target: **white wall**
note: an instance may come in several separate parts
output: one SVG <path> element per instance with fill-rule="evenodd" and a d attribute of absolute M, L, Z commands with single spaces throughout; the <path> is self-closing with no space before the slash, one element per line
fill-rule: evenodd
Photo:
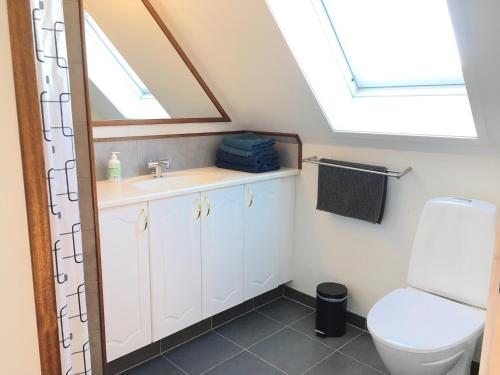
<path fill-rule="evenodd" d="M 306 155 L 315 155 L 392 166 L 396 171 L 411 165 L 415 170 L 400 180 L 389 179 L 387 203 L 383 223 L 379 225 L 316 211 L 317 182 L 317 167 L 306 163 L 297 184 L 296 243 L 293 286 L 314 296 L 316 284 L 325 280 L 333 280 L 345 283 L 350 290 L 349 309 L 365 317 L 373 304 L 385 294 L 394 289 L 405 285 L 412 243 L 423 204 L 427 199 L 438 196 L 460 196 L 485 200 L 500 206 L 500 182 L 499 159 L 495 157 L 457 155 L 428 152 L 403 151 L 308 144 L 303 148 Z"/>
<path fill-rule="evenodd" d="M 2 340 L 0 340 L 0 373 L 5 374 L 35 375 L 40 374 L 38 346 L 29 247 L 22 172 L 12 70 L 6 9 L 6 0 L 0 0 L 0 50 L 4 51 L 0 62 L 0 91 L 2 95 L 0 102 L 0 123 L 2 127 L 2 133 L 0 151 L 0 162 L 2 166 L 2 174 L 0 186 L 0 206 L 2 210 L 0 217 L 0 295 L 1 299 L 0 308 L 0 329 Z"/>

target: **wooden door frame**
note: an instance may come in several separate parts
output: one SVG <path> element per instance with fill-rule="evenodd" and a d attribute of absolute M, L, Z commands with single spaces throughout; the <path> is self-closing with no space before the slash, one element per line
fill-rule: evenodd
<path fill-rule="evenodd" d="M 497 219 L 497 229 L 496 236 L 495 255 L 493 263 L 488 302 L 488 307 L 486 317 L 484 336 L 482 344 L 482 349 L 480 365 L 480 375 L 498 374 L 500 370 L 500 298 L 499 294 L 500 274 L 500 219 Z"/>
<path fill-rule="evenodd" d="M 45 172 L 45 163 L 42 133 L 42 122 L 37 84 L 36 65 L 34 52 L 31 10 L 30 0 L 7 0 L 10 39 L 21 152 L 29 236 L 38 337 L 41 374 L 46 375 L 61 374 L 61 363 L 59 346 L 58 315 L 56 304 L 51 234 L 48 210 L 49 206 Z"/>

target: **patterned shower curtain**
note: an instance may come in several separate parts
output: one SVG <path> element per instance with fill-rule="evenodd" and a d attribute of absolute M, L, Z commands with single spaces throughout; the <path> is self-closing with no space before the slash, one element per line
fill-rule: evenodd
<path fill-rule="evenodd" d="M 62 370 L 62 374 L 91 374 L 84 277 L 81 233 L 73 126 L 72 120 L 70 88 L 62 0 L 31 0 L 34 41 L 39 95 L 42 118 L 42 125 L 45 154 L 46 177 L 49 196 L 49 210 L 56 296 Z"/>

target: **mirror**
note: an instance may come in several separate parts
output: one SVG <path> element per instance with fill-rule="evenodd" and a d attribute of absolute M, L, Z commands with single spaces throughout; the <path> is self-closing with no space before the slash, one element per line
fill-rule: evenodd
<path fill-rule="evenodd" d="M 148 0 L 83 0 L 83 19 L 85 34 L 86 64 L 88 80 L 88 91 L 93 125 L 112 125 L 199 122 L 229 121 L 228 117 L 214 96 Z"/>

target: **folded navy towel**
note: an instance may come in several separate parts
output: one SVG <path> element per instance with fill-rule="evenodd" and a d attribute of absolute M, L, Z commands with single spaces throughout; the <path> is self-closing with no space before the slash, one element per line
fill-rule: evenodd
<path fill-rule="evenodd" d="M 280 168 L 279 163 L 263 164 L 255 166 L 251 166 L 232 163 L 227 162 L 220 160 L 216 160 L 216 166 L 220 168 L 228 169 L 245 172 L 252 173 L 261 173 L 279 170 Z"/>
<path fill-rule="evenodd" d="M 277 151 L 273 149 L 258 153 L 254 155 L 249 157 L 245 157 L 228 153 L 222 150 L 218 150 L 216 154 L 217 159 L 227 162 L 232 163 L 244 165 L 255 166 L 264 164 L 279 163 L 279 155 Z"/>
<path fill-rule="evenodd" d="M 253 149 L 254 150 L 244 150 L 229 146 L 223 143 L 219 146 L 219 149 L 223 151 L 231 154 L 240 156 L 245 157 L 252 157 L 260 153 L 269 152 L 274 149 L 272 145 L 267 146 Z"/>
<path fill-rule="evenodd" d="M 354 218 L 380 224 L 383 218 L 387 187 L 387 176 L 360 171 L 346 169 L 333 166 L 319 165 L 318 182 L 317 209 L 340 215 Z M 340 165 L 381 172 L 387 172 L 387 168 L 379 166 L 375 166 L 325 159 L 320 159 L 321 162 Z"/>
<path fill-rule="evenodd" d="M 247 151 L 251 151 L 265 147 L 274 145 L 276 141 L 272 138 L 263 138 L 256 135 L 252 133 L 247 133 L 235 136 L 224 137 L 222 141 L 224 145 L 238 149 Z"/>

